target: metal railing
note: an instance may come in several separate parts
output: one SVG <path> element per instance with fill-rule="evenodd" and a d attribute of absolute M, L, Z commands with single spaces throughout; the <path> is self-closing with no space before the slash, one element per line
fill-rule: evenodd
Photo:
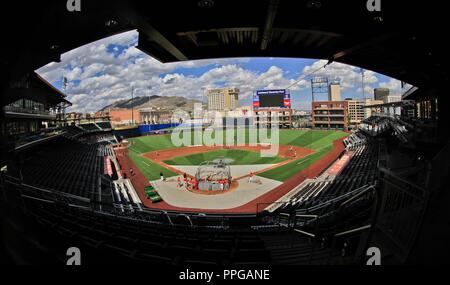
<path fill-rule="evenodd" d="M 21 107 L 13 106 L 5 106 L 4 109 L 5 113 L 11 112 L 12 113 L 18 113 L 31 114 L 48 116 L 52 116 L 56 117 L 58 114 L 58 113 L 45 110 L 30 109 Z"/>
<path fill-rule="evenodd" d="M 407 180 L 397 175 L 384 167 L 380 167 L 380 174 L 382 186 L 382 192 L 381 203 L 375 229 L 378 230 L 393 244 L 389 250 L 393 252 L 396 257 L 401 263 L 405 262 L 414 244 L 416 238 L 421 226 L 428 201 L 430 192 L 426 189 Z"/>
<path fill-rule="evenodd" d="M 24 200 L 34 200 L 49 203 L 56 203 L 62 206 L 88 209 L 93 212 L 99 213 L 103 213 L 120 217 L 129 216 L 134 219 L 146 222 L 163 218 L 165 221 L 158 223 L 174 226 L 180 226 L 214 228 L 221 228 L 225 229 L 229 227 L 228 222 L 231 219 L 240 219 L 244 220 L 253 219 L 256 221 L 256 214 L 203 214 L 186 212 L 182 213 L 174 211 L 157 210 L 141 208 L 136 205 L 113 203 L 107 203 L 95 201 L 82 197 L 54 190 L 46 189 L 23 183 L 20 179 L 8 175 L 4 175 L 4 188 L 9 190 L 8 193 L 15 197 L 15 201 L 20 201 L 21 206 L 25 207 Z M 173 219 L 181 216 L 185 218 L 186 223 L 182 224 L 176 224 Z M 203 219 L 207 220 L 211 223 L 201 224 Z M 259 225 L 258 222 L 253 225 Z"/>
<path fill-rule="evenodd" d="M 299 209 L 292 213 L 286 213 L 280 212 L 279 215 L 286 217 L 292 217 L 302 215 L 309 213 L 317 212 L 317 211 L 334 204 L 342 201 L 348 198 L 352 199 L 353 196 L 359 196 L 364 194 L 369 191 L 375 190 L 374 186 L 372 185 L 364 185 L 347 193 L 331 199 L 325 202 L 307 208 L 303 208 Z M 285 205 L 289 205 L 289 202 L 277 202 L 280 204 Z"/>
<path fill-rule="evenodd" d="M 437 153 L 428 166 L 428 174 L 425 183 L 425 188 L 429 190 L 430 192 L 440 188 L 446 183 L 448 183 L 448 174 L 450 174 L 450 143 L 445 146 Z"/>

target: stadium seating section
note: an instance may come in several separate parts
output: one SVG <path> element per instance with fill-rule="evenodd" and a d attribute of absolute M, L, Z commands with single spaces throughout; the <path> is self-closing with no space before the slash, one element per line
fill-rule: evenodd
<path fill-rule="evenodd" d="M 97 122 L 96 125 L 100 128 L 104 130 L 111 130 L 112 128 L 112 126 L 110 122 Z"/>
<path fill-rule="evenodd" d="M 97 125 L 93 123 L 88 123 L 90 124 L 82 124 L 78 126 L 80 127 L 86 131 L 99 131 L 100 129 Z"/>
<path fill-rule="evenodd" d="M 302 211 L 325 202 L 347 194 L 362 187 L 375 184 L 377 172 L 377 165 L 378 159 L 377 157 L 378 149 L 377 145 L 371 144 L 357 146 L 354 152 L 352 158 L 349 163 L 338 176 L 337 178 L 331 181 L 327 180 L 319 181 L 314 181 L 307 184 L 298 192 L 284 205 L 279 210 L 283 212 Z"/>
<path fill-rule="evenodd" d="M 254 215 L 250 217 L 235 215 L 223 216 L 177 213 L 145 209 L 128 181 L 121 178 L 115 181 L 104 173 L 104 157 L 114 156 L 109 144 L 117 141 L 110 132 L 100 132 L 107 129 L 109 125 L 97 123 L 66 127 L 61 137 L 45 145 L 22 161 L 19 167 L 24 182 L 35 187 L 91 199 L 92 207 L 70 207 L 69 203 L 47 204 L 35 199 L 26 199 L 28 214 L 44 228 L 57 233 L 64 241 L 81 243 L 89 247 L 101 263 L 113 256 L 125 262 L 147 262 L 161 264 L 192 265 L 199 264 L 322 264 L 352 262 L 344 258 L 341 252 L 343 240 L 332 239 L 334 233 L 363 225 L 370 217 L 372 198 L 370 190 L 376 180 L 379 144 L 369 135 L 361 132 L 354 133 L 343 142 L 352 158 L 334 180 L 322 179 L 311 180 L 273 213 L 263 212 L 260 217 Z M 358 234 L 352 236 L 352 241 L 346 238 L 345 243 L 354 247 L 344 255 L 352 256 L 360 238 Z M 149 186 L 144 192 L 152 202 L 158 202 L 162 198 Z M 313 232 L 320 238 L 310 239 L 303 231 Z M 315 215 L 313 219 L 294 218 L 298 215 Z M 289 216 L 287 221 L 281 219 L 282 215 Z"/>
<path fill-rule="evenodd" d="M 75 126 L 68 126 L 64 128 L 64 131 L 63 136 L 70 139 L 74 139 L 80 136 L 84 133 L 84 130 L 82 128 Z"/>
<path fill-rule="evenodd" d="M 103 190 L 108 191 L 111 197 L 111 185 L 106 189 L 102 189 L 103 156 L 102 153 L 104 146 L 94 145 L 88 145 L 63 138 L 60 141 L 50 144 L 32 156 L 25 159 L 21 166 L 21 172 L 25 183 L 35 186 L 51 190 L 56 190 L 102 202 L 100 197 L 109 195 L 101 195 Z"/>
<path fill-rule="evenodd" d="M 411 124 L 404 121 L 398 116 L 377 115 L 365 119 L 359 127 L 360 130 L 364 132 L 364 133 L 373 137 L 384 134 L 387 132 L 392 132 L 397 139 L 403 143 L 407 143 L 410 139 L 411 130 L 414 128 Z"/>

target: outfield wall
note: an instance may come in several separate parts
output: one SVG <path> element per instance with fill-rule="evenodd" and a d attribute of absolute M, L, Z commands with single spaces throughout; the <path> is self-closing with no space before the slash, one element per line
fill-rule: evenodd
<path fill-rule="evenodd" d="M 166 124 L 150 125 L 146 124 L 148 125 L 140 125 L 136 127 L 127 128 L 123 129 L 116 129 L 112 132 L 117 138 L 121 139 L 121 138 L 125 139 L 129 138 L 142 136 L 145 135 L 152 134 L 157 131 L 160 130 L 177 127 L 180 124 Z"/>
<path fill-rule="evenodd" d="M 145 135 L 144 134 L 163 129 L 174 128 L 181 124 L 156 124 L 158 125 L 152 124 L 148 124 L 146 125 L 139 125 L 138 130 L 141 135 Z"/>
<path fill-rule="evenodd" d="M 133 128 L 121 129 L 116 130 L 118 129 L 113 130 L 113 133 L 119 140 L 124 139 L 140 136 L 139 129 L 136 127 Z"/>

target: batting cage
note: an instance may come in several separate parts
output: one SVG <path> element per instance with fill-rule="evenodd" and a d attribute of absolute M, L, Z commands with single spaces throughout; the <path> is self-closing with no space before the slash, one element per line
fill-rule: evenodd
<path fill-rule="evenodd" d="M 231 173 L 230 166 L 223 160 L 216 160 L 214 161 L 210 161 L 204 162 L 198 166 L 197 171 L 195 176 L 198 182 L 198 189 L 202 190 L 221 191 L 229 189 L 231 184 Z"/>

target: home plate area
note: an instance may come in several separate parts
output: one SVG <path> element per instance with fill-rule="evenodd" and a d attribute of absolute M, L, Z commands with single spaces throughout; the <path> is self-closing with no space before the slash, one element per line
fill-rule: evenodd
<path fill-rule="evenodd" d="M 283 183 L 283 182 L 257 175 L 285 164 L 295 159 L 289 152 L 302 157 L 313 152 L 309 149 L 280 146 L 281 152 L 277 157 L 262 157 L 261 152 L 263 145 L 254 146 L 214 147 L 198 146 L 178 148 L 144 153 L 144 157 L 179 175 L 166 177 L 165 181 L 157 180 L 150 182 L 166 204 L 174 207 L 204 210 L 226 210 L 240 207 L 254 201 Z M 196 178 L 196 187 L 179 184 L 184 181 L 184 176 L 189 180 Z"/>
<path fill-rule="evenodd" d="M 248 176 L 237 180 L 238 186 L 230 191 L 217 195 L 206 195 L 189 191 L 184 187 L 179 187 L 178 182 L 178 177 L 182 178 L 181 175 L 176 177 L 172 177 L 164 181 L 157 180 L 152 182 L 152 184 L 166 203 L 175 207 L 197 209 L 216 210 L 220 210 L 236 208 L 244 205 L 269 192 L 276 187 L 282 184 L 282 182 L 257 176 L 254 176 L 250 182 Z M 231 166 L 232 170 L 235 169 L 235 173 L 246 173 L 251 166 Z M 190 166 L 185 168 L 186 172 L 191 171 L 195 172 L 197 167 Z"/>

